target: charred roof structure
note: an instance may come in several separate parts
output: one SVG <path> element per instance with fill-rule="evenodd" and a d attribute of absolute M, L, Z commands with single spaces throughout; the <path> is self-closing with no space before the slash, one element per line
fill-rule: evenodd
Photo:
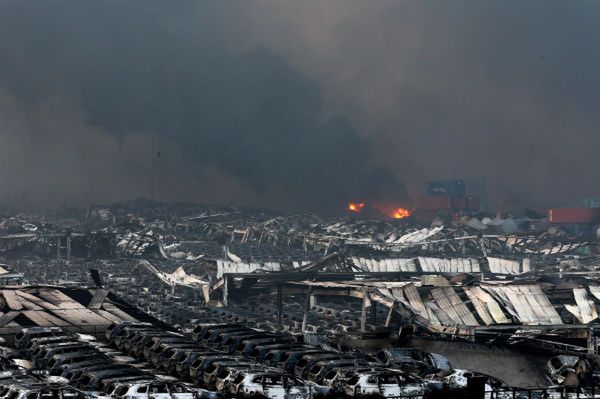
<path fill-rule="evenodd" d="M 0 293 L 0 335 L 4 340 L 1 352 L 12 370 L 6 388 L 24 396 L 41 386 L 68 395 L 134 397 L 150 392 L 166 397 L 221 397 L 257 395 L 276 398 L 383 396 L 388 397 L 560 397 L 569 394 L 600 398 L 595 390 L 600 380 L 598 316 L 600 289 L 596 237 L 587 233 L 574 234 L 543 219 L 471 216 L 452 221 L 436 220 L 426 225 L 409 218 L 388 221 L 343 218 L 323 219 L 316 216 L 227 208 L 133 202 L 49 215 L 7 215 L 0 224 L 0 254 L 3 264 Z M 495 367 L 499 360 L 508 367 Z"/>

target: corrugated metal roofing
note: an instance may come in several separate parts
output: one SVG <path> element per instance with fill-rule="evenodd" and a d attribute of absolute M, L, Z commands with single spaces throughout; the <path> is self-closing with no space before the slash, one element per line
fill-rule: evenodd
<path fill-rule="evenodd" d="M 506 324 L 511 322 L 507 319 L 500 306 L 492 297 L 491 295 L 486 292 L 480 287 L 466 287 L 465 292 L 473 304 L 479 316 L 485 324 L 489 325 L 492 324 Z"/>
<path fill-rule="evenodd" d="M 457 294 L 452 287 L 444 287 L 432 290 L 432 294 L 440 308 L 454 320 L 458 324 L 470 326 L 478 326 L 479 324 L 475 318 Z"/>
<path fill-rule="evenodd" d="M 254 263 L 250 263 L 230 261 L 217 260 L 217 278 L 221 278 L 223 274 L 240 273 L 250 273 L 258 270 L 269 271 L 280 271 L 281 267 L 280 263 L 276 262 Z"/>
<path fill-rule="evenodd" d="M 114 321 L 127 320 L 135 321 L 136 319 L 133 314 L 140 314 L 139 310 L 129 307 L 125 303 L 114 302 L 110 299 L 108 290 L 100 289 L 68 288 L 69 296 L 65 293 L 63 288 L 51 286 L 13 286 L 0 290 L 0 327 L 19 328 L 32 325 L 39 326 L 52 326 L 71 327 L 79 329 L 93 327 L 102 329 Z M 127 308 L 133 313 L 128 314 Z"/>
<path fill-rule="evenodd" d="M 563 324 L 562 320 L 546 296 L 538 285 L 510 285 L 500 286 L 484 285 L 483 288 L 501 301 L 507 310 L 515 316 L 522 324 L 531 325 L 554 325 Z"/>
<path fill-rule="evenodd" d="M 478 258 L 440 258 L 432 257 L 372 259 L 360 257 L 353 257 L 352 260 L 355 266 L 363 270 L 367 270 L 373 272 L 415 272 L 438 273 L 478 273 L 484 271 Z M 530 270 L 530 263 L 528 259 L 524 259 L 522 261 L 490 257 L 485 258 L 488 263 L 490 272 L 495 274 L 512 275 L 519 274 Z"/>
<path fill-rule="evenodd" d="M 520 261 L 497 258 L 491 257 L 487 257 L 488 264 L 491 272 L 497 274 L 519 274 L 523 272 L 523 269 Z"/>

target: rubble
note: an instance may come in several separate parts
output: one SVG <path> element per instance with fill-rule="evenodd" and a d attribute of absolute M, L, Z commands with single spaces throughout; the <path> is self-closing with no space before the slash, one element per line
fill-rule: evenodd
<path fill-rule="evenodd" d="M 0 223 L 0 281 L 0 335 L 5 341 L 1 353 L 26 381 L 9 389 L 30 393 L 32 379 L 69 395 L 125 397 L 150 392 L 170 398 L 263 395 L 267 397 L 354 397 L 360 392 L 387 397 L 433 397 L 443 391 L 446 397 L 457 397 L 479 383 L 486 397 L 565 395 L 567 387 L 582 397 L 594 397 L 599 339 L 597 328 L 600 291 L 597 239 L 589 234 L 573 234 L 541 218 L 490 217 L 474 214 L 449 222 L 439 219 L 427 226 L 409 217 L 389 221 L 365 219 L 333 218 L 232 208 L 133 201 L 63 213 L 7 215 Z M 479 360 L 499 349 L 508 360 L 524 354 L 535 360 L 522 375 L 542 375 L 527 385 L 510 370 L 497 374 Z M 451 346 L 460 344 L 478 356 L 466 356 L 455 364 Z M 444 342 L 443 354 L 434 348 Z"/>

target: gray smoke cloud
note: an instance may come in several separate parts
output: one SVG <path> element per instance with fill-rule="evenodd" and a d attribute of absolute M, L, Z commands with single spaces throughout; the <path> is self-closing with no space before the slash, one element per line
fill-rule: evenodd
<path fill-rule="evenodd" d="M 168 200 L 214 201 L 246 205 L 328 211 L 339 209 L 343 202 L 364 194 L 365 178 L 370 172 L 368 139 L 361 138 L 348 119 L 338 116 L 325 117 L 318 83 L 307 78 L 276 53 L 256 42 L 250 49 L 236 49 L 226 43 L 232 37 L 227 22 L 228 6 L 215 3 L 141 1 L 104 3 L 87 1 L 59 3 L 4 2 L 0 6 L 0 76 L 8 102 L 23 109 L 18 124 L 23 136 L 18 154 L 28 153 L 36 157 L 23 168 L 9 163 L 6 190 L 22 189 L 41 194 L 49 202 L 128 197 L 148 194 Z M 389 186 L 395 200 L 407 201 L 406 191 L 394 174 L 381 183 Z M 52 116 L 40 111 L 59 99 L 65 105 Z M 3 128 L 2 135 L 9 141 L 16 130 Z M 51 116 L 54 129 L 43 126 Z M 38 121 L 32 125 L 24 121 L 31 119 Z"/>
<path fill-rule="evenodd" d="M 600 177 L 594 172 L 600 141 L 600 114 L 595 110 L 600 94 L 600 50 L 595 45 L 600 35 L 600 28 L 596 22 L 600 12 L 600 4 L 596 2 L 540 1 L 403 1 L 383 0 L 375 2 L 334 0 L 285 3 L 275 7 L 270 4 L 261 9 L 249 6 L 243 20 L 254 20 L 249 31 L 259 31 L 261 40 L 322 83 L 325 101 L 331 111 L 351 116 L 359 131 L 368 133 L 373 143 L 371 152 L 406 182 L 413 193 L 423 192 L 425 180 L 449 177 L 485 177 L 490 195 L 501 208 L 532 203 L 581 204 L 582 196 L 600 195 Z"/>
<path fill-rule="evenodd" d="M 598 194 L 599 175 L 594 172 L 600 117 L 595 109 L 600 88 L 597 14 L 600 7 L 596 3 L 544 2 L 465 2 L 327 0 L 218 2 L 190 1 L 118 1 L 28 2 L 8 0 L 0 3 L 0 91 L 1 195 L 31 191 L 48 202 L 91 202 L 151 195 L 152 179 L 158 200 L 187 200 L 331 212 L 347 199 L 373 199 L 409 203 L 403 180 L 415 195 L 423 191 L 425 180 L 452 177 L 483 177 L 500 207 L 542 201 L 559 203 L 578 202 L 582 196 Z"/>

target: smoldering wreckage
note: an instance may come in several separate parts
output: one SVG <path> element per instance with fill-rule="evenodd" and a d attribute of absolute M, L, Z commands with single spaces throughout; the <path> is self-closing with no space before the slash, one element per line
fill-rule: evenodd
<path fill-rule="evenodd" d="M 544 215 L 516 217 L 463 212 L 447 219 L 439 214 L 426 222 L 394 207 L 388 220 L 352 217 L 366 206 L 348 204 L 350 217 L 332 218 L 231 208 L 133 201 L 84 210 L 65 210 L 52 214 L 5 214 L 0 224 L 1 275 L 0 314 L 0 399 L 63 397 L 148 397 L 171 398 L 205 397 L 330 398 L 356 397 L 417 398 L 600 398 L 600 371 L 598 313 L 600 302 L 600 259 L 593 230 L 556 223 Z"/>

